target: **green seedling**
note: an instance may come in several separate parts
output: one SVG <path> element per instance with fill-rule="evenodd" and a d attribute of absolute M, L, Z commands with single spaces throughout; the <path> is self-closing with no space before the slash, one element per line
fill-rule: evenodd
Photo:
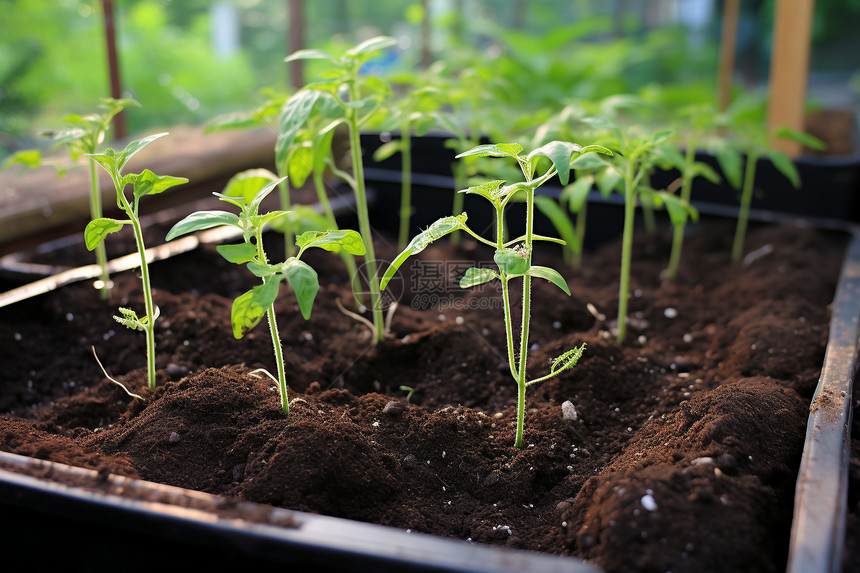
<path fill-rule="evenodd" d="M 369 284 L 374 332 L 373 341 L 378 344 L 386 335 L 377 265 L 369 218 L 362 157 L 359 136 L 361 127 L 374 116 L 381 106 L 383 100 L 391 94 L 391 88 L 387 83 L 374 76 L 367 76 L 359 73 L 363 64 L 384 50 L 396 44 L 396 40 L 388 37 L 374 37 L 347 51 L 343 56 L 337 57 L 319 50 L 301 50 L 288 56 L 285 61 L 316 59 L 327 61 L 333 68 L 321 81 L 308 84 L 288 101 L 284 108 L 283 115 L 296 130 L 304 123 L 319 98 L 331 99 L 343 110 L 343 118 L 335 120 L 336 124 L 346 123 L 349 133 L 349 144 L 352 161 L 352 174 L 338 169 L 332 161 L 329 165 L 333 172 L 347 182 L 355 193 L 361 237 L 366 247 L 365 260 Z"/>
<path fill-rule="evenodd" d="M 285 414 L 289 414 L 289 401 L 283 355 L 274 306 L 282 282 L 286 279 L 295 294 L 301 314 L 307 321 L 319 288 L 317 272 L 301 259 L 302 254 L 311 247 L 337 252 L 343 251 L 359 256 L 365 254 L 365 247 L 359 234 L 353 230 L 307 231 L 296 238 L 297 254 L 279 263 L 270 263 L 263 246 L 263 232 L 267 225 L 286 215 L 286 211 L 280 210 L 259 214 L 260 203 L 284 180 L 255 169 L 252 173 L 240 173 L 229 181 L 223 193 L 214 193 L 218 198 L 239 208 L 239 214 L 217 210 L 192 213 L 172 227 L 166 238 L 170 240 L 188 233 L 224 225 L 236 227 L 242 231 L 243 243 L 220 245 L 215 249 L 229 262 L 246 266 L 253 275 L 263 281 L 234 300 L 231 311 L 231 324 L 234 337 L 240 339 L 260 322 L 265 314 L 267 318 L 276 362 L 277 377 L 271 376 L 278 384 L 282 408 Z"/>
<path fill-rule="evenodd" d="M 733 188 L 740 191 L 740 204 L 731 257 L 735 265 L 742 260 L 746 231 L 748 224 L 750 207 L 754 191 L 757 163 L 762 158 L 768 158 L 777 170 L 785 176 L 797 190 L 801 185 L 800 176 L 791 158 L 784 153 L 771 148 L 768 141 L 768 133 L 755 112 L 755 101 L 742 98 L 737 100 L 723 113 L 716 117 L 716 124 L 731 133 L 732 138 L 719 140 L 710 146 L 727 180 Z M 774 137 L 793 140 L 813 148 L 820 149 L 825 148 L 824 143 L 812 136 L 785 128 L 778 128 L 772 133 Z"/>
<path fill-rule="evenodd" d="M 467 213 L 442 218 L 414 238 L 387 269 L 382 281 L 383 289 L 400 267 L 410 256 L 420 253 L 434 241 L 457 230 L 461 230 L 495 249 L 494 261 L 496 269 L 475 267 L 468 269 L 460 281 L 461 288 L 468 288 L 497 280 L 501 283 L 504 308 L 507 354 L 510 372 L 518 387 L 518 408 L 515 447 L 522 447 L 526 388 L 556 376 L 576 365 L 586 345 L 569 350 L 554 360 L 548 374 L 529 381 L 527 376 L 532 278 L 540 278 L 548 281 L 570 295 L 567 283 L 557 271 L 551 268 L 532 264 L 533 247 L 536 241 L 564 242 L 560 239 L 538 235 L 533 232 L 536 188 L 557 175 L 564 184 L 568 182 L 572 158 L 595 153 L 612 154 L 609 150 L 601 146 L 581 147 L 574 143 L 553 141 L 522 156 L 523 148 L 517 144 L 480 145 L 459 155 L 463 156 L 496 157 L 513 159 L 521 171 L 525 181 L 512 183 L 497 180 L 470 187 L 460 192 L 481 196 L 493 206 L 496 217 L 496 235 L 494 241 L 488 240 L 467 227 Z M 517 194 L 524 194 L 526 206 L 525 234 L 510 240 L 505 239 L 505 209 Z M 513 315 L 509 282 L 515 279 L 523 279 L 521 317 L 518 350 L 514 340 Z M 538 168 L 546 163 L 550 163 L 539 176 L 535 176 Z"/>
<path fill-rule="evenodd" d="M 390 140 L 378 148 L 374 154 L 374 160 L 381 161 L 397 153 L 401 154 L 401 194 L 398 248 L 403 250 L 408 242 L 410 219 L 413 211 L 411 197 L 412 158 L 411 139 L 413 132 L 419 136 L 424 135 L 434 122 L 434 113 L 442 103 L 443 92 L 433 86 L 423 86 L 409 91 L 409 95 L 403 98 L 390 108 L 388 121 L 399 129 L 401 138 Z"/>
<path fill-rule="evenodd" d="M 406 401 L 408 404 L 410 400 L 415 391 L 414 387 L 410 387 L 405 385 L 400 385 L 399 388 L 402 391 L 406 392 Z"/>
<path fill-rule="evenodd" d="M 651 189 L 647 183 L 647 175 L 659 159 L 657 150 L 667 142 L 672 135 L 671 130 L 662 130 L 651 133 L 643 132 L 639 126 L 624 129 L 606 116 L 592 120 L 593 127 L 604 134 L 602 143 L 617 153 L 610 159 L 595 155 L 577 159 L 572 166 L 576 169 L 594 169 L 599 171 L 598 177 L 603 177 L 607 189 L 622 189 L 625 203 L 622 243 L 622 256 L 620 277 L 617 328 L 617 341 L 622 343 L 625 337 L 634 227 L 636 206 L 646 201 L 658 206 L 664 205 L 672 218 L 681 217 L 672 213 L 683 211 L 693 217 L 697 214 L 688 203 L 684 203 L 676 196 L 670 193 Z"/>
<path fill-rule="evenodd" d="M 128 107 L 141 105 L 133 99 L 114 99 L 106 98 L 101 100 L 98 113 L 83 116 L 75 114 L 68 116 L 63 120 L 68 126 L 55 131 L 46 131 L 41 134 L 58 144 L 65 144 L 72 160 L 77 161 L 80 157 L 95 154 L 98 148 L 103 142 L 107 132 L 110 128 L 113 117 Z M 100 182 L 98 178 L 96 161 L 90 156 L 89 167 L 90 193 L 89 200 L 90 214 L 91 220 L 103 217 Z M 100 278 L 98 283 L 102 298 L 108 298 L 111 286 L 107 268 L 107 258 L 104 244 L 100 243 L 95 248 L 96 260 L 101 270 Z M 42 163 L 42 156 L 38 150 L 24 150 L 16 153 L 4 163 L 4 167 L 14 163 L 23 164 L 31 168 L 39 167 Z M 66 173 L 60 168 L 60 175 Z"/>
<path fill-rule="evenodd" d="M 154 306 L 150 283 L 148 264 L 146 259 L 143 232 L 139 216 L 139 202 L 142 197 L 161 193 L 170 188 L 188 182 L 186 178 L 157 175 L 148 169 L 140 173 L 123 174 L 122 171 L 131 157 L 155 140 L 167 134 L 160 133 L 129 143 L 122 152 L 117 152 L 111 148 L 105 149 L 103 153 L 88 155 L 92 160 L 100 165 L 110 176 L 116 191 L 117 206 L 129 217 L 126 221 L 109 218 L 96 218 L 89 222 L 84 232 L 86 248 L 92 250 L 102 243 L 107 235 L 119 231 L 127 224 L 132 225 L 140 261 L 142 287 L 145 303 L 145 316 L 139 317 L 133 309 L 119 307 L 119 316 L 113 317 L 121 324 L 131 329 L 144 331 L 146 337 L 148 384 L 150 390 L 155 391 L 155 322 L 158 316 L 158 309 Z M 131 201 L 125 194 L 124 190 L 127 185 L 132 185 L 133 191 Z"/>

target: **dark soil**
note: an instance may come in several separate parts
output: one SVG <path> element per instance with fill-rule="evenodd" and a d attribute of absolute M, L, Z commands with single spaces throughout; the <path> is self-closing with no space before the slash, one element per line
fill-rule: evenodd
<path fill-rule="evenodd" d="M 687 242 L 679 281 L 660 281 L 670 244 L 666 236 L 636 238 L 628 341 L 617 345 L 611 333 L 617 302 L 619 243 L 586 255 L 581 273 L 564 267 L 551 253 L 538 253 L 536 262 L 562 269 L 573 297 L 540 280 L 534 287 L 530 366 L 532 378 L 544 374 L 553 358 L 584 341 L 589 346 L 577 368 L 528 390 L 524 449 L 513 448 L 516 392 L 506 364 L 500 295 L 491 287 L 461 292 L 451 274 L 493 256 L 472 244 L 427 249 L 414 266 L 403 271 L 392 336 L 375 348 L 363 326 L 339 313 L 336 302 L 353 299 L 339 257 L 310 251 L 306 260 L 319 271 L 321 287 L 310 321 L 304 321 L 290 292 L 278 298 L 278 318 L 293 402 L 290 417 L 283 416 L 273 381 L 249 375 L 256 368 L 274 369 L 270 336 L 263 324 L 238 342 L 228 324 L 232 299 L 256 283 L 244 269 L 226 263 L 209 247 L 152 266 L 155 299 L 162 312 L 157 331 L 158 389 L 153 396 L 145 389 L 144 338 L 117 325 L 111 317 L 117 305 L 143 307 L 136 274 L 117 275 L 113 299 L 106 303 L 86 283 L 1 310 L 0 449 L 247 500 L 486 543 L 580 556 L 610 571 L 782 571 L 785 567 L 796 475 L 803 444 L 808 407 L 824 357 L 831 303 L 842 260 L 844 238 L 793 225 L 759 227 L 748 237 L 747 248 L 761 255 L 736 268 L 728 263 L 732 225 L 720 222 L 701 226 Z M 92 344 L 109 373 L 146 399 L 133 400 L 102 375 L 92 356 Z M 576 421 L 561 417 L 565 400 L 576 406 Z M 380 259 L 397 253 L 380 244 Z M 415 389 L 409 402 L 401 385 Z M 852 469 L 859 474 L 855 448 Z"/>

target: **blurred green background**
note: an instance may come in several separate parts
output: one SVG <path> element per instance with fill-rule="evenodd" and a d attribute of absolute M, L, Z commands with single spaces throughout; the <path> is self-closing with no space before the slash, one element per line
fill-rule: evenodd
<path fill-rule="evenodd" d="M 425 3 L 410 0 L 305 0 L 305 46 L 331 49 L 351 45 L 372 35 L 385 34 L 398 38 L 400 50 L 377 65 L 391 71 L 410 69 L 419 63 L 423 18 L 428 16 L 431 27 L 430 48 L 433 59 L 480 61 L 492 72 L 519 84 L 520 96 L 549 101 L 564 95 L 596 97 L 640 89 L 650 84 L 685 86 L 708 97 L 715 85 L 722 1 L 715 0 L 429 0 Z M 288 52 L 288 0 L 113 0 L 123 89 L 142 103 L 142 108 L 129 110 L 127 118 L 130 133 L 177 124 L 200 124 L 221 113 L 252 108 L 270 94 L 289 90 L 285 56 Z M 67 114 L 92 111 L 98 98 L 110 95 L 101 0 L 0 0 L 0 159 L 15 149 L 44 145 L 37 136 L 40 130 L 57 126 Z M 816 0 L 810 95 L 829 105 L 856 107 L 860 64 L 860 0 Z M 774 0 L 743 1 L 735 79 L 743 87 L 766 83 Z"/>

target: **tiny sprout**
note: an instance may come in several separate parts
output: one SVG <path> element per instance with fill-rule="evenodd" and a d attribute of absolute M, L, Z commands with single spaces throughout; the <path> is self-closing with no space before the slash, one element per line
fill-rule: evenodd
<path fill-rule="evenodd" d="M 139 217 L 139 202 L 142 196 L 158 194 L 170 188 L 188 182 L 185 178 L 157 175 L 148 169 L 136 174 L 122 174 L 122 170 L 131 157 L 155 140 L 167 134 L 160 133 L 129 143 L 121 153 L 109 148 L 102 153 L 88 155 L 94 162 L 99 164 L 110 176 L 115 186 L 117 205 L 128 217 L 127 221 L 101 217 L 93 219 L 85 228 L 84 235 L 86 247 L 91 251 L 101 245 L 107 235 L 119 231 L 127 224 L 132 224 L 140 261 L 141 278 L 145 303 L 145 315 L 140 317 L 132 309 L 120 308 L 115 320 L 127 328 L 144 331 L 146 338 L 148 377 L 148 386 L 151 391 L 155 391 L 155 322 L 158 317 L 158 309 L 154 306 L 146 257 L 142 226 Z M 133 196 L 130 201 L 123 191 L 127 185 L 133 185 Z"/>
<path fill-rule="evenodd" d="M 295 294 L 301 314 L 307 321 L 320 285 L 316 271 L 300 259 L 305 250 L 312 247 L 334 252 L 344 251 L 352 255 L 364 255 L 365 247 L 360 235 L 353 230 L 308 231 L 296 238 L 297 254 L 280 263 L 270 263 L 264 250 L 262 234 L 268 224 L 287 214 L 287 211 L 276 211 L 263 214 L 258 213 L 261 202 L 285 179 L 264 170 L 253 170 L 251 174 L 247 172 L 239 173 L 229 181 L 223 193 L 214 193 L 218 198 L 239 208 L 239 215 L 223 211 L 202 211 L 193 213 L 176 224 L 167 234 L 167 241 L 188 233 L 223 225 L 230 225 L 242 230 L 244 242 L 238 244 L 217 246 L 216 251 L 229 262 L 243 265 L 262 282 L 234 300 L 231 311 L 231 324 L 234 337 L 240 339 L 257 325 L 265 315 L 268 320 L 277 369 L 277 377 L 263 371 L 278 383 L 282 408 L 285 414 L 289 414 L 289 402 L 282 348 L 277 327 L 274 305 L 282 281 L 287 280 Z"/>
<path fill-rule="evenodd" d="M 404 385 L 400 385 L 399 388 L 402 391 L 408 392 L 407 393 L 406 397 L 406 401 L 408 404 L 415 390 L 414 388 Z"/>

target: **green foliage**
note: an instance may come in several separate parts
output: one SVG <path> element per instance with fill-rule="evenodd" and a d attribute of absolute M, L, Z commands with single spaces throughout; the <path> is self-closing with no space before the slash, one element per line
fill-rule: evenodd
<path fill-rule="evenodd" d="M 283 412 L 289 414 L 289 402 L 282 350 L 276 322 L 274 306 L 282 282 L 287 281 L 296 297 L 302 317 L 309 320 L 319 286 L 317 272 L 300 258 L 306 249 L 314 247 L 333 252 L 344 251 L 352 255 L 364 255 L 365 247 L 359 234 L 353 230 L 308 231 L 296 238 L 299 253 L 280 263 L 270 263 L 263 247 L 263 232 L 271 223 L 289 214 L 283 210 L 259 214 L 261 202 L 285 180 L 265 170 L 255 169 L 241 172 L 229 180 L 223 193 L 214 193 L 219 199 L 239 208 L 239 214 L 222 211 L 201 211 L 190 214 L 173 226 L 167 234 L 167 241 L 182 235 L 222 225 L 234 226 L 242 231 L 243 243 L 219 245 L 216 251 L 229 262 L 246 266 L 250 273 L 262 280 L 262 284 L 257 285 L 235 299 L 231 309 L 231 324 L 234 337 L 240 340 L 267 315 L 275 357 Z"/>

